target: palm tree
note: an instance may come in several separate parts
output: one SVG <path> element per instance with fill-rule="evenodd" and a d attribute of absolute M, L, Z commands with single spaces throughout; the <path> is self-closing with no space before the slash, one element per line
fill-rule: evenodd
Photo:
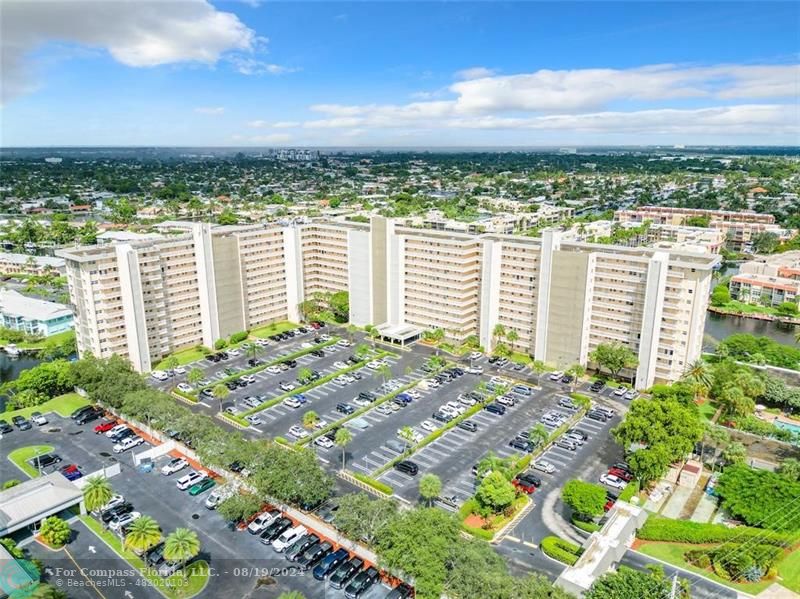
<path fill-rule="evenodd" d="M 492 337 L 493 337 L 495 341 L 495 346 L 498 342 L 498 341 L 504 338 L 506 334 L 506 328 L 501 324 L 497 324 L 494 328 L 492 333 Z"/>
<path fill-rule="evenodd" d="M 24 594 L 29 599 L 68 599 L 68 595 L 62 590 L 45 583 L 39 583 L 32 592 Z"/>
<path fill-rule="evenodd" d="M 384 364 L 378 369 L 378 372 L 382 377 L 385 384 L 392 376 L 392 372 L 390 366 L 386 364 Z"/>
<path fill-rule="evenodd" d="M 541 423 L 537 423 L 529 430 L 529 440 L 535 443 L 536 446 L 545 443 L 549 437 L 549 432 L 545 426 Z"/>
<path fill-rule="evenodd" d="M 202 369 L 195 367 L 190 370 L 187 375 L 187 380 L 192 386 L 196 386 L 204 377 L 204 374 Z"/>
<path fill-rule="evenodd" d="M 407 447 L 413 443 L 413 436 L 414 432 L 411 426 L 404 426 L 399 430 L 399 435 L 405 442 L 405 447 L 404 452 L 409 448 Z"/>
<path fill-rule="evenodd" d="M 253 342 L 244 346 L 245 353 L 248 358 L 255 360 L 262 352 L 262 347 Z"/>
<path fill-rule="evenodd" d="M 688 382 L 693 387 L 695 394 L 695 400 L 698 401 L 707 394 L 713 383 L 713 374 L 709 365 L 706 361 L 701 358 L 696 360 L 688 366 L 681 378 L 681 380 Z"/>
<path fill-rule="evenodd" d="M 299 381 L 304 384 L 310 381 L 313 374 L 313 372 L 309 367 L 304 367 L 300 369 L 299 368 L 297 377 Z"/>
<path fill-rule="evenodd" d="M 376 340 L 380 335 L 380 334 L 376 326 L 370 324 L 365 326 L 364 328 L 367 334 L 371 340 L 373 351 L 376 346 Z"/>
<path fill-rule="evenodd" d="M 309 430 L 313 429 L 316 425 L 319 420 L 318 414 L 315 411 L 311 410 L 304 414 L 302 419 L 303 427 Z"/>
<path fill-rule="evenodd" d="M 511 344 L 512 350 L 516 350 L 515 342 L 519 340 L 519 335 L 516 330 L 512 329 L 506 334 L 506 338 L 509 342 Z"/>
<path fill-rule="evenodd" d="M 346 447 L 352 440 L 352 435 L 350 431 L 344 427 L 340 427 L 337 431 L 334 438 L 334 442 L 337 446 L 342 448 L 342 470 L 346 469 L 345 468 L 346 452 Z"/>
<path fill-rule="evenodd" d="M 212 395 L 218 400 L 219 404 L 219 411 L 222 412 L 222 404 L 225 399 L 230 395 L 230 391 L 224 383 L 219 383 L 213 387 L 212 391 Z"/>
<path fill-rule="evenodd" d="M 113 490 L 111 485 L 107 478 L 100 476 L 94 476 L 89 478 L 83 489 L 83 496 L 86 509 L 91 512 L 95 511 L 107 503 L 111 498 L 113 494 Z"/>
<path fill-rule="evenodd" d="M 125 536 L 124 547 L 140 552 L 144 552 L 158 542 L 162 536 L 160 527 L 154 518 L 145 515 L 139 518 L 129 525 L 127 535 Z"/>
<path fill-rule="evenodd" d="M 164 367 L 167 371 L 172 372 L 179 364 L 177 357 L 173 355 L 167 358 L 164 362 Z"/>
<path fill-rule="evenodd" d="M 419 493 L 422 498 L 426 500 L 429 506 L 431 505 L 432 501 L 440 495 L 442 488 L 442 483 L 439 477 L 432 473 L 427 473 L 420 479 L 419 486 Z"/>
<path fill-rule="evenodd" d="M 183 571 L 185 563 L 199 554 L 201 545 L 197 534 L 193 531 L 186 528 L 177 528 L 166 537 L 164 548 L 164 558 L 171 561 L 180 563 Z"/>
<path fill-rule="evenodd" d="M 358 329 L 354 324 L 349 324 L 346 329 L 349 339 L 349 340 L 352 344 L 354 340 L 354 336 Z"/>
<path fill-rule="evenodd" d="M 574 378 L 570 385 L 572 391 L 574 391 L 576 385 L 579 379 L 584 376 L 586 371 L 584 367 L 581 364 L 577 363 L 571 366 L 567 371 L 567 374 L 569 374 Z"/>
<path fill-rule="evenodd" d="M 362 343 L 355 347 L 354 355 L 360 360 L 363 360 L 369 355 L 370 351 L 369 347 L 365 344 Z"/>

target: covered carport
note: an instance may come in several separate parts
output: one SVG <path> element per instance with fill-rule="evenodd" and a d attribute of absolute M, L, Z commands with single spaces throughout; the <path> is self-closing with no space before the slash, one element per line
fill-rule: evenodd
<path fill-rule="evenodd" d="M 418 341 L 423 332 L 421 328 L 406 324 L 398 324 L 396 325 L 384 324 L 376 327 L 382 341 L 403 347 Z"/>
<path fill-rule="evenodd" d="M 22 483 L 0 493 L 0 537 L 8 535 L 27 527 L 35 527 L 43 519 L 78 507 L 81 513 L 85 513 L 82 490 L 59 473 L 55 472 Z"/>

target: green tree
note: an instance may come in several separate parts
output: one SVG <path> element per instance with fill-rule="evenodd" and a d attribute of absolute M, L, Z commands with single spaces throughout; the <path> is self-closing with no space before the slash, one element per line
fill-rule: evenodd
<path fill-rule="evenodd" d="M 536 423 L 529 431 L 529 440 L 533 442 L 537 446 L 544 444 L 548 439 L 550 434 L 547 428 L 541 423 Z"/>
<path fill-rule="evenodd" d="M 225 399 L 229 396 L 230 392 L 226 385 L 222 383 L 217 383 L 212 389 L 212 395 L 218 400 L 219 408 L 219 412 L 222 412 L 222 406 Z"/>
<path fill-rule="evenodd" d="M 297 377 L 300 382 L 304 384 L 310 381 L 313 374 L 313 370 L 307 367 L 299 368 Z"/>
<path fill-rule="evenodd" d="M 353 324 L 349 324 L 346 328 L 346 332 L 347 332 L 350 343 L 353 343 L 355 334 L 358 330 L 357 326 Z"/>
<path fill-rule="evenodd" d="M 250 493 L 239 494 L 235 493 L 221 502 L 217 507 L 217 512 L 226 520 L 230 522 L 242 522 L 247 520 L 259 511 L 262 503 L 260 499 L 255 495 Z"/>
<path fill-rule="evenodd" d="M 589 356 L 592 361 L 598 364 L 599 368 L 605 368 L 611 373 L 612 377 L 616 378 L 619 372 L 624 368 L 634 368 L 638 363 L 638 359 L 634 353 L 627 347 L 621 344 L 622 343 L 601 343 L 591 352 Z"/>
<path fill-rule="evenodd" d="M 87 481 L 83 489 L 83 493 L 84 505 L 88 511 L 93 512 L 109 502 L 113 495 L 112 486 L 107 478 L 100 476 L 91 476 Z"/>
<path fill-rule="evenodd" d="M 571 507 L 577 518 L 586 521 L 590 520 L 597 516 L 602 515 L 606 501 L 606 492 L 604 488 L 598 484 L 590 483 L 579 480 L 570 480 L 562 487 L 561 497 L 565 504 Z"/>
<path fill-rule="evenodd" d="M 187 380 L 191 385 L 196 387 L 200 381 L 204 379 L 204 374 L 203 370 L 197 367 L 193 367 L 188 373 L 187 376 Z"/>
<path fill-rule="evenodd" d="M 506 335 L 506 338 L 511 345 L 512 349 L 516 350 L 516 343 L 519 339 L 519 333 L 514 329 L 510 329 Z"/>
<path fill-rule="evenodd" d="M 246 344 L 242 347 L 245 351 L 245 355 L 250 359 L 255 360 L 261 355 L 263 351 L 261 347 L 254 342 Z"/>
<path fill-rule="evenodd" d="M 481 482 L 476 493 L 476 497 L 481 506 L 486 508 L 493 513 L 499 513 L 505 510 L 511 506 L 516 496 L 516 492 L 513 486 L 505 476 L 500 472 L 493 471 L 485 476 Z"/>
<path fill-rule="evenodd" d="M 506 328 L 501 324 L 496 324 L 492 331 L 492 336 L 496 345 L 503 339 L 505 338 L 506 334 Z"/>
<path fill-rule="evenodd" d="M 185 566 L 187 562 L 199 554 L 201 547 L 200 540 L 195 532 L 186 528 L 177 528 L 166 537 L 164 547 L 164 558 L 168 560 L 180 563 L 185 576 Z"/>
<path fill-rule="evenodd" d="M 336 432 L 334 439 L 334 444 L 342 449 L 342 470 L 345 470 L 346 460 L 346 448 L 352 440 L 352 434 L 346 427 L 341 427 Z"/>
<path fill-rule="evenodd" d="M 672 595 L 672 580 L 664 575 L 663 569 L 659 567 L 649 567 L 649 572 L 640 571 L 621 565 L 616 572 L 607 573 L 596 581 L 584 596 L 585 599 L 627 599 L 662 598 L 689 599 L 690 595 L 687 581 L 681 580 L 678 586 L 678 595 Z"/>
<path fill-rule="evenodd" d="M 135 551 L 143 552 L 158 543 L 161 538 L 161 530 L 156 520 L 149 516 L 144 515 L 139 518 L 129 525 L 127 533 L 124 540 L 124 546 Z"/>
<path fill-rule="evenodd" d="M 334 517 L 334 523 L 339 530 L 349 538 L 356 539 L 362 539 L 369 545 L 373 545 L 383 529 L 397 514 L 397 505 L 392 499 L 374 499 L 365 493 L 346 494 L 340 498 L 339 505 Z"/>
<path fill-rule="evenodd" d="M 18 479 L 10 479 L 6 481 L 5 481 L 2 486 L 2 490 L 7 490 L 14 487 L 19 485 L 22 482 Z"/>
<path fill-rule="evenodd" d="M 179 360 L 176 356 L 172 355 L 167 358 L 164 362 L 164 366 L 167 371 L 172 372 L 176 368 L 177 368 L 179 364 Z"/>
<path fill-rule="evenodd" d="M 707 361 L 700 358 L 689 365 L 680 379 L 691 385 L 695 393 L 695 399 L 698 400 L 707 395 L 713 384 L 713 372 Z"/>
<path fill-rule="evenodd" d="M 733 301 L 727 284 L 720 284 L 715 286 L 710 298 L 711 305 L 717 307 L 722 307 Z"/>
<path fill-rule="evenodd" d="M 581 378 L 585 375 L 586 371 L 585 367 L 578 363 L 575 363 L 568 368 L 566 372 L 569 375 L 573 377 L 573 381 L 570 384 L 570 388 L 574 391 L 576 385 Z"/>
<path fill-rule="evenodd" d="M 310 410 L 304 414 L 302 419 L 303 427 L 309 430 L 313 429 L 319 421 L 319 416 L 314 410 Z"/>
<path fill-rule="evenodd" d="M 238 217 L 234 211 L 229 208 L 225 208 L 219 215 L 217 218 L 217 223 L 221 225 L 234 225 L 238 224 Z"/>
<path fill-rule="evenodd" d="M 408 451 L 409 446 L 413 444 L 414 431 L 411 426 L 406 425 L 401 428 L 398 432 L 398 436 L 404 441 L 405 445 L 405 451 Z"/>
<path fill-rule="evenodd" d="M 339 291 L 331 295 L 328 304 L 337 322 L 343 323 L 349 321 L 349 293 L 346 291 Z"/>
<path fill-rule="evenodd" d="M 24 595 L 29 599 L 68 599 L 68 595 L 63 591 L 49 584 L 43 583 L 40 582 L 33 591 Z"/>
<path fill-rule="evenodd" d="M 745 446 L 739 442 L 732 442 L 727 446 L 723 452 L 723 459 L 730 464 L 740 464 L 744 463 L 747 457 L 747 452 Z"/>
<path fill-rule="evenodd" d="M 769 254 L 774 252 L 777 248 L 779 241 L 777 235 L 771 232 L 760 232 L 755 234 L 751 238 L 751 242 L 755 252 L 761 254 Z"/>
<path fill-rule="evenodd" d="M 379 368 L 377 372 L 382 378 L 385 384 L 392 377 L 392 371 L 390 365 L 383 363 Z"/>
<path fill-rule="evenodd" d="M 362 344 L 357 345 L 355 349 L 354 354 L 360 361 L 365 359 L 370 353 L 370 349 L 367 345 L 362 343 Z"/>
<path fill-rule="evenodd" d="M 430 506 L 433 500 L 437 498 L 440 494 L 442 489 L 442 483 L 439 477 L 432 473 L 427 473 L 421 477 L 419 484 L 419 494 L 428 504 Z"/>
<path fill-rule="evenodd" d="M 68 523 L 64 520 L 56 516 L 50 516 L 42 521 L 40 531 L 41 537 L 50 545 L 54 547 L 60 547 L 66 544 L 69 540 L 71 535 L 71 531 Z"/>
<path fill-rule="evenodd" d="M 800 481 L 800 460 L 793 458 L 785 458 L 779 467 L 778 472 L 784 479 L 795 482 Z"/>

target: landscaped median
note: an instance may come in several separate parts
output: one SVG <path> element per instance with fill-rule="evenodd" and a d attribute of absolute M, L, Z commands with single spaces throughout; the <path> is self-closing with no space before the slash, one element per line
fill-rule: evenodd
<path fill-rule="evenodd" d="M 361 361 L 347 368 L 336 371 L 300 387 L 284 393 L 266 402 L 239 415 L 232 415 L 227 413 L 223 413 L 223 417 L 239 425 L 246 427 L 250 426 L 245 417 L 259 412 L 265 410 L 278 404 L 287 398 L 295 395 L 309 391 L 326 383 L 341 375 L 364 367 L 364 365 L 373 360 L 396 355 L 389 352 L 381 351 L 376 354 L 372 354 Z M 292 359 L 296 356 L 287 356 L 278 361 L 284 361 L 288 359 Z M 312 351 L 321 346 L 317 346 L 307 351 Z M 301 441 L 306 442 L 310 441 L 310 437 Z M 326 431 L 327 428 L 320 431 L 320 434 Z"/>
<path fill-rule="evenodd" d="M 63 417 L 69 417 L 76 409 L 90 404 L 89 400 L 76 393 L 68 393 L 53 398 L 43 403 L 36 406 L 4 412 L 0 412 L 0 418 L 10 421 L 15 416 L 22 416 L 28 420 L 33 412 L 39 412 L 43 414 L 54 412 Z"/>
<path fill-rule="evenodd" d="M 197 595 L 203 591 L 209 580 L 209 564 L 203 560 L 197 560 L 187 565 L 184 572 L 178 572 L 167 578 L 161 578 L 153 568 L 148 568 L 141 558 L 131 551 L 124 548 L 121 539 L 110 531 L 104 529 L 100 523 L 89 515 L 81 515 L 80 519 L 91 531 L 134 568 L 158 590 L 161 594 L 170 599 L 188 599 Z"/>
<path fill-rule="evenodd" d="M 555 536 L 547 536 L 542 539 L 540 546 L 543 552 L 549 557 L 570 566 L 574 565 L 578 560 L 582 552 L 582 548 L 575 544 Z"/>
<path fill-rule="evenodd" d="M 10 461 L 31 478 L 35 478 L 39 476 L 39 472 L 37 468 L 29 464 L 29 460 L 46 454 L 54 451 L 54 447 L 49 445 L 36 445 L 19 448 L 14 450 L 9 453 L 8 458 Z"/>
<path fill-rule="evenodd" d="M 488 541 L 492 541 L 497 533 L 501 531 L 523 510 L 533 501 L 527 494 L 522 493 L 516 497 L 507 512 L 494 514 L 486 518 L 481 517 L 477 513 L 480 507 L 476 498 L 472 497 L 463 504 L 458 513 L 464 531 L 477 538 Z"/>

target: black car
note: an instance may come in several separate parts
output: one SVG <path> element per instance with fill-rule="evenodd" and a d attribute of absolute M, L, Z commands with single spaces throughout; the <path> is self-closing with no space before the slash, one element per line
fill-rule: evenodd
<path fill-rule="evenodd" d="M 71 413 L 70 417 L 74 420 L 76 419 L 83 414 L 83 413 L 88 411 L 94 409 L 94 406 L 84 406 L 77 409 Z"/>
<path fill-rule="evenodd" d="M 314 350 L 310 352 L 311 354 L 312 355 L 316 357 L 324 357 L 325 355 L 324 351 L 317 349 L 319 350 Z"/>
<path fill-rule="evenodd" d="M 161 542 L 149 549 L 144 553 L 143 558 L 146 564 L 151 567 L 158 567 L 164 560 L 163 554 L 165 545 L 165 542 Z"/>
<path fill-rule="evenodd" d="M 354 407 L 346 403 L 339 403 L 336 407 L 337 412 L 347 415 L 353 414 L 356 411 Z"/>
<path fill-rule="evenodd" d="M 359 393 L 358 397 L 366 401 L 373 402 L 377 397 L 374 393 L 365 391 L 363 391 Z"/>
<path fill-rule="evenodd" d="M 311 569 L 329 554 L 331 553 L 332 549 L 331 543 L 326 541 L 315 546 L 309 549 L 300 556 L 296 561 L 301 570 L 306 571 Z"/>
<path fill-rule="evenodd" d="M 95 420 L 101 417 L 105 412 L 100 408 L 93 407 L 93 408 L 79 415 L 75 420 L 76 424 L 82 425 Z"/>
<path fill-rule="evenodd" d="M 535 449 L 535 444 L 529 440 L 519 437 L 515 437 L 509 444 L 510 447 L 530 453 Z"/>
<path fill-rule="evenodd" d="M 516 479 L 526 484 L 531 485 L 537 488 L 541 486 L 542 482 L 540 478 L 532 473 L 527 472 L 516 476 Z"/>
<path fill-rule="evenodd" d="M 135 435 L 134 430 L 127 428 L 122 430 L 110 437 L 111 441 L 115 443 L 118 443 L 127 438 Z"/>
<path fill-rule="evenodd" d="M 447 424 L 453 417 L 441 411 L 438 411 L 432 414 L 432 419 L 439 422 Z"/>
<path fill-rule="evenodd" d="M 476 432 L 478 429 L 478 425 L 474 422 L 470 420 L 463 420 L 457 424 L 457 427 L 470 432 Z"/>
<path fill-rule="evenodd" d="M 209 362 L 213 362 L 218 361 L 218 359 L 214 354 L 210 354 L 205 357 L 205 360 Z"/>
<path fill-rule="evenodd" d="M 378 578 L 378 572 L 374 567 L 370 567 L 357 575 L 345 589 L 345 596 L 349 599 L 357 599 L 369 589 Z"/>
<path fill-rule="evenodd" d="M 494 402 L 486 405 L 484 409 L 489 412 L 498 415 L 504 415 L 506 411 L 506 408 L 500 404 Z"/>
<path fill-rule="evenodd" d="M 573 376 L 568 374 L 565 374 L 560 380 L 561 383 L 568 384 L 572 383 L 575 380 Z"/>
<path fill-rule="evenodd" d="M 319 537 L 315 534 L 308 534 L 303 536 L 290 545 L 284 552 L 285 559 L 291 562 L 296 561 L 297 558 L 313 546 L 319 543 L 320 541 Z"/>
<path fill-rule="evenodd" d="M 401 583 L 387 594 L 384 599 L 410 599 L 413 597 L 414 593 L 413 587 L 412 587 L 406 583 Z"/>
<path fill-rule="evenodd" d="M 399 462 L 394 465 L 395 470 L 401 472 L 410 476 L 416 476 L 419 469 L 417 464 L 409 460 L 404 460 Z"/>
<path fill-rule="evenodd" d="M 32 428 L 31 423 L 25 418 L 21 416 L 17 415 L 17 416 L 12 417 L 12 422 L 15 426 L 21 430 L 27 430 Z"/>
<path fill-rule="evenodd" d="M 273 540 L 277 539 L 282 533 L 292 526 L 292 522 L 289 518 L 283 517 L 279 517 L 273 522 L 261 533 L 260 537 L 263 544 L 267 545 L 271 544 Z"/>
<path fill-rule="evenodd" d="M 356 557 L 354 557 L 343 563 L 330 575 L 329 584 L 333 589 L 340 589 L 346 586 L 350 581 L 362 568 L 364 564 L 363 559 Z"/>
<path fill-rule="evenodd" d="M 346 362 L 347 362 L 354 365 L 359 363 L 361 360 L 355 356 L 353 355 L 352 355 L 347 358 Z"/>
<path fill-rule="evenodd" d="M 591 410 L 586 413 L 586 417 L 599 422 L 605 423 L 608 419 L 605 413 L 594 410 Z"/>
<path fill-rule="evenodd" d="M 0 434 L 6 434 L 11 432 L 14 430 L 12 426 L 8 424 L 8 422 L 4 420 L 0 420 Z"/>
<path fill-rule="evenodd" d="M 329 554 L 316 565 L 313 570 L 313 575 L 316 580 L 325 580 L 335 569 L 349 558 L 349 554 L 348 550 L 344 548 L 340 548 L 334 552 Z"/>
<path fill-rule="evenodd" d="M 589 437 L 587 433 L 581 429 L 577 428 L 572 428 L 567 431 L 567 432 L 578 436 L 584 440 L 584 441 L 588 440 Z"/>
<path fill-rule="evenodd" d="M 32 458 L 30 462 L 35 466 L 42 468 L 46 468 L 52 466 L 61 462 L 62 458 L 57 454 L 52 454 L 48 453 L 42 455 L 37 458 Z"/>
<path fill-rule="evenodd" d="M 488 360 L 488 361 L 490 364 L 494 364 L 500 359 L 499 356 L 491 356 Z"/>
<path fill-rule="evenodd" d="M 128 502 L 124 502 L 101 513 L 101 519 L 105 524 L 109 523 L 116 518 L 121 515 L 129 513 L 133 511 L 133 505 Z"/>
<path fill-rule="evenodd" d="M 289 359 L 291 360 L 286 360 L 284 363 L 288 365 L 291 368 L 295 368 L 297 365 L 297 361 L 293 359 Z"/>
<path fill-rule="evenodd" d="M 590 387 L 591 392 L 600 392 L 605 386 L 606 385 L 604 381 L 598 380 L 599 381 L 595 381 Z"/>
<path fill-rule="evenodd" d="M 248 360 L 248 365 L 252 367 L 258 366 L 262 364 L 262 360 L 252 358 Z"/>
<path fill-rule="evenodd" d="M 229 381 L 225 383 L 225 386 L 229 389 L 227 390 L 233 391 L 237 389 L 238 387 L 238 382 L 234 380 L 235 381 Z"/>

